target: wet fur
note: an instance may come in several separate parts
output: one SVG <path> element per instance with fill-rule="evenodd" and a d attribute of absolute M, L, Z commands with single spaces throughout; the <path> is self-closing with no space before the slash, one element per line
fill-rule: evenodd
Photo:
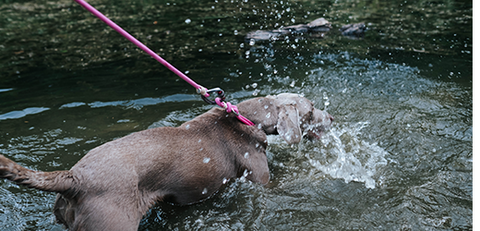
<path fill-rule="evenodd" d="M 217 107 L 177 127 L 161 127 L 137 132 L 116 140 L 108 142 L 88 152 L 77 164 L 67 171 L 44 172 L 28 170 L 0 154 L 0 177 L 31 188 L 58 193 L 54 208 L 54 213 L 58 221 L 71 230 L 137 230 L 142 217 L 154 203 L 161 201 L 184 205 L 195 203 L 206 199 L 218 190 L 228 179 L 237 178 L 247 173 L 247 179 L 263 184 L 269 182 L 269 172 L 266 155 L 266 135 L 279 133 L 289 143 L 299 143 L 307 124 L 322 123 L 329 126 L 333 118 L 326 113 L 314 108 L 309 100 L 294 94 L 280 94 L 282 95 L 251 99 L 238 104 L 240 113 L 254 122 L 256 126 L 248 126 L 240 122 L 232 115 Z"/>

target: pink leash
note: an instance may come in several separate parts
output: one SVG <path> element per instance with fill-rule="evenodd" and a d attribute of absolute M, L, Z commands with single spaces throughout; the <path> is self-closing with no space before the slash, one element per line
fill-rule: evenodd
<path fill-rule="evenodd" d="M 116 24 L 96 9 L 89 4 L 83 0 L 74 0 L 79 4 L 94 15 L 100 19 L 123 36 L 147 53 L 159 62 L 177 75 L 191 85 L 197 90 L 197 93 L 201 94 L 204 101 L 211 104 L 216 104 L 225 109 L 229 113 L 233 111 L 237 116 L 238 119 L 244 123 L 250 126 L 254 126 L 254 123 L 239 114 L 238 109 L 235 105 L 233 105 L 228 102 L 227 103 L 223 102 L 224 98 L 224 93 L 221 89 L 209 90 L 202 86 L 196 83 L 172 65 L 158 55 L 146 46 Z M 215 98 L 215 103 L 207 98 L 211 92 L 215 92 L 222 98 Z"/>

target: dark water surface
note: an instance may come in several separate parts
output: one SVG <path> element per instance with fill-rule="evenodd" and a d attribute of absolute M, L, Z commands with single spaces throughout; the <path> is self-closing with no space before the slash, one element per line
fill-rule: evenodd
<path fill-rule="evenodd" d="M 318 143 L 304 141 L 298 145 L 290 146 L 276 136 L 269 137 L 268 159 L 272 177 L 268 188 L 240 179 L 231 183 L 222 191 L 203 203 L 185 207 L 157 204 L 142 220 L 140 230 L 472 230 L 472 2 L 448 0 L 430 1 L 357 1 L 219 0 L 125 1 L 99 0 L 89 2 L 191 78 L 207 88 L 222 87 L 227 93 L 227 99 L 234 103 L 257 96 L 287 92 L 299 93 L 315 102 L 317 108 L 325 109 L 335 117 L 334 125 Z M 0 153 L 31 169 L 49 171 L 69 169 L 91 149 L 101 144 L 137 131 L 157 126 L 176 126 L 208 110 L 211 106 L 205 105 L 191 87 L 72 1 L 21 0 L 17 1 L 2 0 L 0 4 Z M 62 226 L 55 224 L 52 212 L 55 195 L 26 188 L 1 180 L 0 185 L 0 230 L 62 230 Z M 289 25 L 309 22 L 320 17 L 328 19 L 334 28 L 322 39 L 293 39 L 250 45 L 244 41 L 245 34 L 258 29 L 269 30 Z M 338 30 L 343 24 L 365 22 L 369 29 L 362 40 L 342 37 Z"/>

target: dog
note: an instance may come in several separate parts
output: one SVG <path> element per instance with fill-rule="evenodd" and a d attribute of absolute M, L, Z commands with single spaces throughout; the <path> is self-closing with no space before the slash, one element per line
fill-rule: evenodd
<path fill-rule="evenodd" d="M 137 230 L 143 216 L 151 206 L 158 202 L 186 205 L 200 202 L 210 197 L 231 179 L 245 176 L 248 180 L 265 185 L 269 182 L 270 175 L 266 156 L 267 134 L 278 134 L 289 144 L 299 143 L 303 137 L 318 139 L 331 125 L 333 118 L 330 114 L 315 108 L 312 102 L 297 94 L 284 93 L 279 95 L 255 98 L 239 103 L 238 108 L 241 114 L 256 124 L 251 127 L 240 122 L 235 115 L 218 108 L 213 108 L 207 112 L 177 127 L 160 127 L 137 132 L 106 143 L 91 150 L 75 165 L 68 171 L 45 172 L 29 170 L 0 154 L 0 177 L 31 188 L 58 193 L 53 211 L 57 221 L 73 231 L 88 230 Z"/>

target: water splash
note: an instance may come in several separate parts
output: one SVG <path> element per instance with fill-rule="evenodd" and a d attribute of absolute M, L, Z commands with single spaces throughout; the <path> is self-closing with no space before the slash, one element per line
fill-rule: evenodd
<path fill-rule="evenodd" d="M 244 183 L 248 181 L 247 179 L 248 175 L 252 174 L 252 171 L 250 171 L 247 169 L 245 169 L 242 175 L 239 179 L 240 182 Z"/>
<path fill-rule="evenodd" d="M 322 148 L 316 147 L 311 150 L 307 156 L 312 166 L 330 176 L 336 178 L 340 178 L 344 179 L 346 183 L 353 181 L 358 182 L 364 182 L 367 188 L 375 188 L 376 183 L 374 177 L 378 169 L 386 165 L 387 161 L 385 158 L 387 152 L 375 143 L 371 144 L 359 138 L 360 131 L 368 125 L 368 122 L 360 122 L 353 124 L 347 124 L 343 127 L 334 127 L 322 137 L 321 142 L 324 146 Z"/>
<path fill-rule="evenodd" d="M 323 92 L 324 108 L 325 111 L 327 111 L 327 107 L 331 104 L 330 103 L 328 96 L 326 92 Z"/>

